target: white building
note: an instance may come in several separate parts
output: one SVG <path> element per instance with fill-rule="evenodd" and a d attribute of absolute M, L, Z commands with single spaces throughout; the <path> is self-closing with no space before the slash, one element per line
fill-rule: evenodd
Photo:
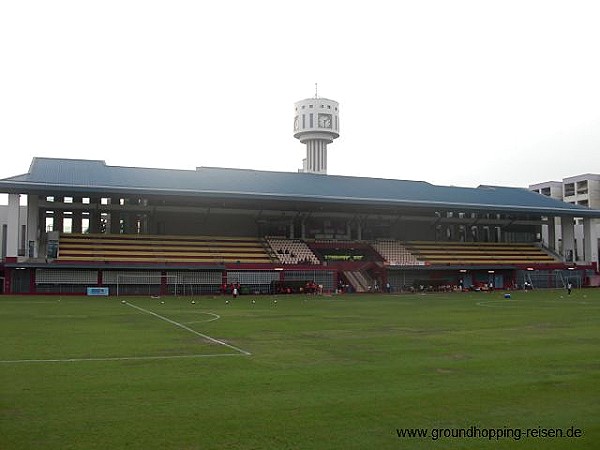
<path fill-rule="evenodd" d="M 584 220 L 580 218 L 574 218 L 573 237 L 575 245 L 573 254 L 564 254 L 564 240 L 571 238 L 569 228 L 563 226 L 560 218 L 556 218 L 551 225 L 552 219 L 548 219 L 548 225 L 542 228 L 542 238 L 544 245 L 552 249 L 556 249 L 559 254 L 564 255 L 566 259 L 576 262 L 592 262 L 599 263 L 600 243 L 600 219 Z M 584 174 L 566 178 L 561 181 L 551 181 L 530 185 L 529 189 L 543 195 L 575 205 L 585 206 L 594 209 L 600 209 L 600 174 Z"/>
<path fill-rule="evenodd" d="M 19 225 L 17 229 L 10 231 L 15 235 L 9 237 L 9 207 L 6 205 L 0 205 L 0 259 L 4 258 L 8 253 L 8 243 L 12 242 L 17 244 L 15 249 L 17 254 L 20 256 L 26 256 L 28 251 L 27 246 L 27 206 L 21 206 L 19 208 L 18 219 Z"/>

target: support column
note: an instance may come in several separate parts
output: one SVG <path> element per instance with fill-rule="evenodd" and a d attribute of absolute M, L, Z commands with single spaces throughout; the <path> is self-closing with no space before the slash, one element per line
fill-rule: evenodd
<path fill-rule="evenodd" d="M 122 230 L 121 229 L 121 219 L 122 217 L 126 223 L 127 220 L 126 215 L 121 213 L 113 208 L 120 207 L 120 199 L 117 197 L 112 197 L 109 202 L 110 206 L 109 218 L 110 224 L 108 228 L 110 234 L 120 234 Z"/>
<path fill-rule="evenodd" d="M 64 204 L 64 197 L 55 197 L 53 201 L 57 204 L 60 203 L 60 208 L 55 206 L 54 210 L 54 214 L 53 231 L 57 231 L 62 233 L 64 229 L 64 210 L 62 209 Z"/>
<path fill-rule="evenodd" d="M 81 210 L 74 210 L 72 214 L 72 233 L 77 234 L 81 234 L 82 232 L 82 221 L 83 217 L 82 212 Z"/>
<path fill-rule="evenodd" d="M 20 207 L 20 194 L 9 194 L 8 199 L 7 247 L 6 257 L 7 261 L 16 261 L 18 256 L 19 238 Z"/>
<path fill-rule="evenodd" d="M 556 252 L 556 235 L 555 218 L 553 217 L 548 217 L 547 234 L 547 244 L 548 246 L 552 251 Z"/>
<path fill-rule="evenodd" d="M 561 225 L 562 235 L 562 252 L 564 259 L 568 262 L 575 262 L 575 243 L 574 222 L 574 218 L 570 216 L 568 217 L 563 217 Z"/>
<path fill-rule="evenodd" d="M 32 258 L 37 258 L 39 254 L 40 235 L 41 236 L 39 220 L 40 215 L 39 212 L 39 196 L 29 194 L 27 200 L 27 241 L 26 256 Z"/>
<path fill-rule="evenodd" d="M 597 233 L 598 225 L 598 219 L 583 218 L 584 240 L 584 260 L 588 263 L 599 262 L 598 247 L 598 239 L 599 237 Z"/>
<path fill-rule="evenodd" d="M 73 197 L 73 204 L 78 206 L 73 209 L 72 216 L 72 233 L 77 234 L 82 234 L 82 223 L 83 213 L 81 209 L 78 209 L 82 203 L 82 197 Z"/>
<path fill-rule="evenodd" d="M 94 197 L 90 199 L 89 222 L 89 227 L 90 233 L 99 233 L 100 229 L 101 217 L 99 209 L 100 205 L 100 198 Z"/>
<path fill-rule="evenodd" d="M 127 234 L 137 234 L 138 232 L 137 225 L 138 221 L 138 217 L 137 213 L 131 212 L 126 215 L 126 220 L 127 220 L 125 228 Z"/>
<path fill-rule="evenodd" d="M 140 234 L 148 234 L 148 219 L 147 214 L 144 213 L 139 216 L 140 224 Z"/>
<path fill-rule="evenodd" d="M 158 234 L 157 231 L 156 211 L 154 207 L 147 215 L 145 220 L 146 224 L 145 234 Z"/>

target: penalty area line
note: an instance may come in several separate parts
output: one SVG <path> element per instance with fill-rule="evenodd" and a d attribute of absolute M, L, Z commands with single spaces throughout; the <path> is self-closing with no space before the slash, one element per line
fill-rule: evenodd
<path fill-rule="evenodd" d="M 194 334 L 203 338 L 209 341 L 229 348 L 234 350 L 239 353 L 246 356 L 251 356 L 251 353 L 232 345 L 199 332 L 190 328 L 185 325 L 170 319 L 154 312 L 150 311 L 128 302 L 125 302 L 126 305 L 148 314 L 152 315 L 162 320 L 172 324 Z"/>

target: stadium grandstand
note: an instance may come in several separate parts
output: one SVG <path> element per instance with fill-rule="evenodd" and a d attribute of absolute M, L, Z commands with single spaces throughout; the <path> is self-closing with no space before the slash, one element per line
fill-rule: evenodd
<path fill-rule="evenodd" d="M 598 269 L 598 236 L 593 235 L 600 211 L 571 204 L 520 188 L 489 186 L 470 188 L 435 186 L 427 182 L 326 175 L 322 173 L 266 171 L 200 167 L 195 170 L 181 170 L 111 166 L 100 160 L 34 158 L 27 173 L 0 180 L 0 192 L 9 194 L 2 229 L 2 290 L 10 294 L 61 293 L 85 294 L 91 288 L 104 288 L 111 294 L 185 295 L 219 293 L 238 283 L 243 293 L 271 293 L 280 289 L 296 291 L 309 284 L 330 292 L 341 288 L 359 293 L 389 286 L 395 291 L 453 286 L 511 288 L 529 283 L 537 287 L 559 287 L 567 278 L 583 285 Z M 573 260 L 575 218 L 588 230 L 582 261 Z M 562 238 L 558 246 L 544 246 L 540 237 L 553 231 L 560 218 Z"/>

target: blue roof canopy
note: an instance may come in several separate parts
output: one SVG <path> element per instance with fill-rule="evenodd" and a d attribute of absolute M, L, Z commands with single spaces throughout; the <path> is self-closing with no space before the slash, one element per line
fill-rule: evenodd
<path fill-rule="evenodd" d="M 190 196 L 198 198 L 221 198 L 288 201 L 348 205 L 367 205 L 391 207 L 409 207 L 497 211 L 527 214 L 558 215 L 585 217 L 600 217 L 600 211 L 559 201 L 522 188 L 491 186 L 480 186 L 476 188 L 437 186 L 426 182 L 286 172 L 276 172 L 239 169 L 201 167 L 194 170 L 182 170 L 110 166 L 100 160 L 41 158 L 35 157 L 32 162 L 28 173 L 0 180 L 0 192 L 41 194 L 60 193 L 67 194 L 82 193 L 144 195 Z"/>

